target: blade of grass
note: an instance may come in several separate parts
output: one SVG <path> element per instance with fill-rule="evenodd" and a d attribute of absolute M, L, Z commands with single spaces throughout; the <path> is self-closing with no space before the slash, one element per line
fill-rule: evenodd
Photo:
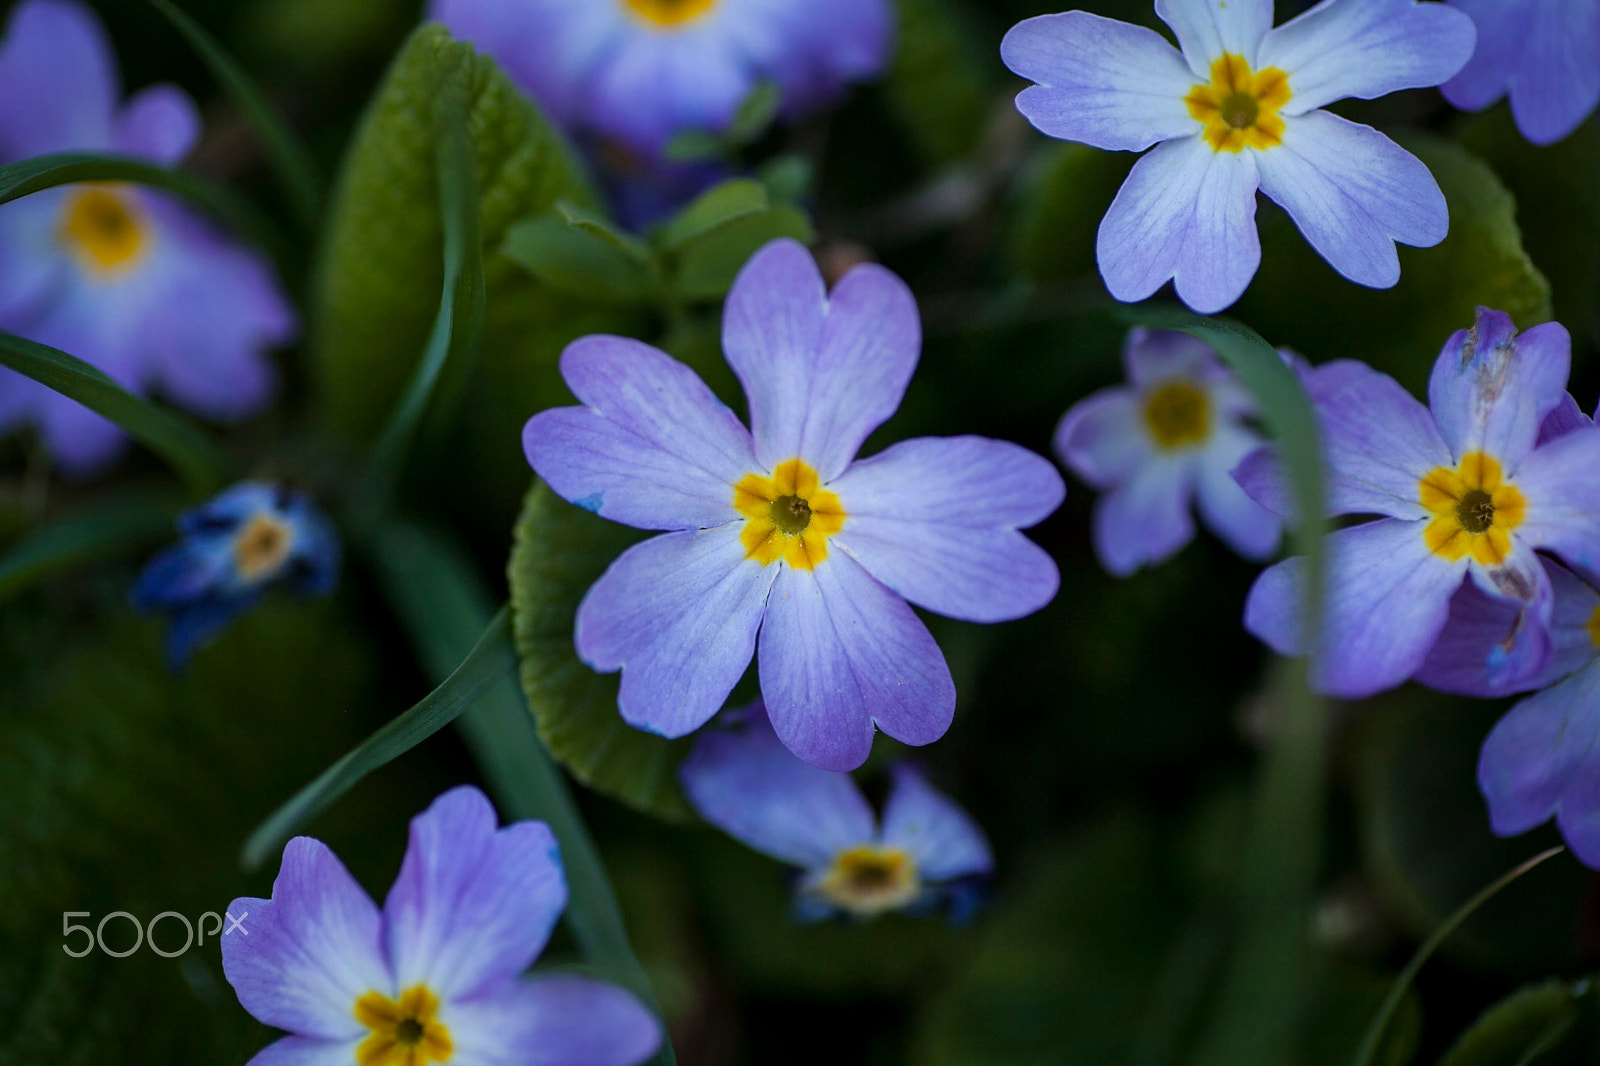
<path fill-rule="evenodd" d="M 1481 890 L 1453 913 L 1428 937 L 1398 976 L 1368 1029 L 1353 1061 L 1354 1066 L 1370 1066 L 1394 1013 L 1422 967 L 1452 933 L 1487 902 L 1506 887 L 1525 874 L 1566 849 L 1562 846 L 1556 846 L 1534 856 L 1501 876 Z"/>
<path fill-rule="evenodd" d="M 206 64 L 216 79 L 254 126 L 283 185 L 303 230 L 309 234 L 315 232 L 324 192 L 317 168 L 304 144 L 291 130 L 257 84 L 211 34 L 169 0 L 151 0 L 154 7 L 169 20 Z"/>
<path fill-rule="evenodd" d="M 421 701 L 389 722 L 328 768 L 269 817 L 247 839 L 240 859 L 245 869 L 252 870 L 278 851 L 285 841 L 373 771 L 398 758 L 452 722 L 497 682 L 510 676 L 516 661 L 510 637 L 509 608 L 503 606 L 483 629 L 475 644 L 434 690 Z"/>
<path fill-rule="evenodd" d="M 568 925 L 588 961 L 627 986 L 660 1014 L 653 988 L 631 947 L 619 905 L 600 856 L 564 778 L 545 750 L 516 678 L 505 678 L 494 686 L 460 721 L 460 727 L 506 817 L 546 821 L 559 842 L 569 888 Z M 391 601 L 427 668 L 436 671 L 444 667 L 489 607 L 490 597 L 470 560 L 450 540 L 418 526 L 389 522 L 376 529 L 371 542 L 372 558 Z M 676 1062 L 670 1040 L 665 1040 L 655 1062 L 667 1066 Z"/>
<path fill-rule="evenodd" d="M 99 501 L 62 516 L 27 533 L 0 560 L 0 601 L 59 572 L 153 541 L 171 532 L 178 502 L 168 493 L 149 493 Z"/>
<path fill-rule="evenodd" d="M 161 456 L 181 474 L 198 495 L 216 491 L 233 473 L 233 463 L 206 432 L 182 417 L 132 394 L 96 367 L 68 353 L 0 331 L 0 363 L 81 404 L 122 428 L 127 434 Z"/>

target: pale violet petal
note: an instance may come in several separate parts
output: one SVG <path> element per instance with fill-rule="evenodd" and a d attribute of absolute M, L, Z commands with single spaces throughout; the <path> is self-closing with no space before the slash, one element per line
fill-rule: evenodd
<path fill-rule="evenodd" d="M 1272 26 L 1273 0 L 1156 0 L 1156 13 L 1174 31 L 1191 68 L 1200 81 L 1210 84 L 1212 64 L 1225 53 L 1241 57 L 1254 69 L 1262 41 Z"/>
<path fill-rule="evenodd" d="M 1204 524 L 1235 551 L 1246 559 L 1262 561 L 1276 553 L 1281 539 L 1282 525 L 1277 516 L 1248 496 L 1230 474 L 1247 454 L 1255 450 L 1262 442 L 1252 433 L 1238 426 L 1218 426 L 1199 460 L 1196 496 L 1199 514 Z"/>
<path fill-rule="evenodd" d="M 1509 314 L 1480 307 L 1473 328 L 1456 332 L 1446 343 L 1434 365 L 1429 384 L 1430 405 L 1442 435 L 1457 458 L 1470 453 L 1486 453 L 1497 461 L 1507 477 L 1517 477 L 1522 463 L 1535 446 L 1545 419 L 1562 405 L 1571 362 L 1571 337 L 1559 323 L 1546 323 L 1518 336 Z"/>
<path fill-rule="evenodd" d="M 1524 519 L 1512 534 L 1518 541 L 1556 554 L 1573 567 L 1600 574 L 1600 428 L 1591 427 L 1572 432 L 1545 444 L 1528 455 L 1518 471 L 1515 483 L 1527 503 Z"/>
<path fill-rule="evenodd" d="M 971 816 L 949 797 L 931 787 L 919 771 L 910 764 L 902 763 L 892 768 L 893 784 L 884 809 L 881 838 L 884 845 L 906 849 L 916 861 L 919 875 L 926 882 L 937 882 L 991 872 L 995 863 L 986 836 Z"/>
<path fill-rule="evenodd" d="M 1100 390 L 1074 405 L 1063 417 L 1054 435 L 1054 450 L 1070 471 L 1095 488 L 1108 489 L 1131 476 L 1136 468 L 1155 454 L 1149 435 L 1142 425 L 1143 414 L 1139 394 L 1131 388 L 1115 387 Z"/>
<path fill-rule="evenodd" d="M 292 1036 L 279 1040 L 265 1048 L 249 1060 L 246 1066 L 346 1066 L 357 1061 L 356 1052 L 362 1041 L 358 1039 L 334 1041 Z"/>
<path fill-rule="evenodd" d="M 1600 662 L 1596 662 L 1564 681 L 1516 704 L 1493 728 L 1483 744 L 1478 767 L 1478 784 L 1488 803 L 1491 825 L 1499 836 L 1522 833 L 1546 821 L 1561 807 L 1565 822 L 1590 822 L 1600 812 L 1583 810 L 1583 792 L 1578 790 L 1570 807 L 1564 800 L 1587 763 L 1592 763 L 1600 728 Z"/>
<path fill-rule="evenodd" d="M 1511 108 L 1518 128 L 1531 142 L 1541 145 L 1553 144 L 1573 132 L 1600 102 L 1600 4 L 1550 0 L 1539 0 L 1522 8 L 1532 20 L 1524 40 L 1524 47 L 1510 85 Z"/>
<path fill-rule="evenodd" d="M 1190 510 L 1198 464 L 1193 454 L 1160 455 L 1140 465 L 1129 479 L 1100 497 L 1093 511 L 1092 538 L 1097 557 L 1106 570 L 1116 576 L 1127 576 L 1142 566 L 1166 561 L 1194 537 L 1194 523 Z"/>
<path fill-rule="evenodd" d="M 637 1066 L 655 1053 L 662 1039 L 659 1022 L 632 993 L 606 981 L 553 973 L 510 983 L 490 994 L 447 1004 L 439 1017 L 449 1028 L 455 1048 L 448 1066 Z"/>
<path fill-rule="evenodd" d="M 1466 64 L 1452 79 L 1441 86 L 1441 92 L 1453 106 L 1475 112 L 1487 107 L 1505 94 L 1524 51 L 1524 42 L 1532 21 L 1527 16 L 1530 3 L 1509 3 L 1505 0 L 1449 0 L 1451 6 L 1468 14 L 1475 24 L 1477 35 L 1474 53 Z M 1556 4 L 1564 4 L 1564 0 L 1552 0 Z"/>

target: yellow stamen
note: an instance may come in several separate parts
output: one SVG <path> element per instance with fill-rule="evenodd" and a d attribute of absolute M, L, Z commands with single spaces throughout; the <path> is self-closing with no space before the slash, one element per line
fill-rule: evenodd
<path fill-rule="evenodd" d="M 848 517 L 836 495 L 821 488 L 816 471 L 797 457 L 778 465 L 771 478 L 749 473 L 734 487 L 734 507 L 748 519 L 741 536 L 748 557 L 765 566 L 781 558 L 798 569 L 810 570 L 827 558 L 827 538 L 840 530 Z"/>
<path fill-rule="evenodd" d="M 253 516 L 235 536 L 233 547 L 236 569 L 242 578 L 250 582 L 272 577 L 283 567 L 292 551 L 294 540 L 293 528 L 281 519 L 267 514 L 258 514 Z"/>
<path fill-rule="evenodd" d="M 862 845 L 839 852 L 825 876 L 816 886 L 816 891 L 836 905 L 859 916 L 867 917 L 899 908 L 913 901 L 921 891 L 917 863 L 907 852 L 897 848 Z"/>
<path fill-rule="evenodd" d="M 652 27 L 662 29 L 676 29 L 708 14 L 716 5 L 719 0 L 621 0 L 624 8 Z"/>
<path fill-rule="evenodd" d="M 1438 467 L 1419 482 L 1419 502 L 1437 517 L 1424 529 L 1424 541 L 1433 553 L 1454 562 L 1469 555 L 1486 566 L 1499 566 L 1512 554 L 1513 542 L 1508 534 L 1523 522 L 1526 507 L 1524 497 L 1514 485 L 1504 483 L 1500 463 L 1487 454 L 1474 452 L 1463 456 L 1457 471 Z"/>
<path fill-rule="evenodd" d="M 358 999 L 354 1008 L 355 1017 L 373 1033 L 356 1048 L 358 1066 L 427 1066 L 448 1061 L 455 1051 L 448 1029 L 436 1019 L 440 1002 L 426 985 L 418 985 L 401 994 L 397 1003 L 377 992 L 370 992 Z"/>
<path fill-rule="evenodd" d="M 1143 413 L 1146 426 L 1158 445 L 1163 449 L 1172 450 L 1203 443 L 1209 437 L 1210 409 L 1209 398 L 1203 390 L 1186 382 L 1174 381 L 1160 386 L 1145 396 Z"/>
<path fill-rule="evenodd" d="M 116 185 L 84 185 L 69 196 L 58 226 L 58 239 L 89 273 L 102 276 L 123 273 L 135 266 L 148 249 L 148 223 L 137 205 Z"/>
<path fill-rule="evenodd" d="M 1278 68 L 1267 68 L 1252 74 L 1249 64 L 1242 57 L 1226 54 L 1212 64 L 1211 85 L 1196 85 L 1184 100 L 1192 116 L 1205 124 L 1204 136 L 1216 151 L 1240 152 L 1246 146 L 1258 149 L 1271 148 L 1281 143 L 1285 123 L 1278 113 L 1291 97 L 1287 74 Z"/>
<path fill-rule="evenodd" d="M 1597 607 L 1592 615 L 1587 625 L 1587 630 L 1592 642 L 1596 647 L 1600 647 L 1600 607 Z"/>

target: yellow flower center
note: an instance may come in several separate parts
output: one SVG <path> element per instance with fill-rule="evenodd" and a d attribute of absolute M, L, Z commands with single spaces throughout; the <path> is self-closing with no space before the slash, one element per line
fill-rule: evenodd
<path fill-rule="evenodd" d="M 293 528 L 287 523 L 273 515 L 257 514 L 251 518 L 235 536 L 233 547 L 236 569 L 241 577 L 252 582 L 273 576 L 286 562 L 293 546 Z"/>
<path fill-rule="evenodd" d="M 1586 628 L 1593 644 L 1600 649 L 1600 607 L 1597 607 L 1591 616 Z"/>
<path fill-rule="evenodd" d="M 765 566 L 781 558 L 798 569 L 810 570 L 827 558 L 827 538 L 840 530 L 848 517 L 836 495 L 821 488 L 816 471 L 797 457 L 780 464 L 771 478 L 749 473 L 734 487 L 734 507 L 748 519 L 741 537 L 748 557 Z"/>
<path fill-rule="evenodd" d="M 1489 455 L 1474 452 L 1464 455 L 1457 470 L 1437 468 L 1419 482 L 1419 501 L 1435 517 L 1424 530 L 1424 539 L 1431 552 L 1454 562 L 1469 555 L 1486 566 L 1500 566 L 1514 549 L 1509 534 L 1524 520 L 1525 499 L 1514 485 L 1503 483 L 1500 463 Z"/>
<path fill-rule="evenodd" d="M 1175 450 L 1202 443 L 1208 438 L 1210 426 L 1210 405 L 1208 396 L 1203 390 L 1185 382 L 1170 382 L 1155 389 L 1146 396 L 1143 413 L 1146 426 L 1159 446 L 1167 450 Z"/>
<path fill-rule="evenodd" d="M 1241 57 L 1227 53 L 1212 64 L 1210 85 L 1196 85 L 1185 99 L 1191 115 L 1206 125 L 1203 134 L 1216 151 L 1240 152 L 1245 146 L 1260 149 L 1272 148 L 1281 142 L 1285 123 L 1277 112 L 1291 97 L 1287 74 L 1278 68 L 1267 68 L 1252 74 L 1249 64 Z"/>
<path fill-rule="evenodd" d="M 896 909 L 913 901 L 921 891 L 916 861 L 902 849 L 863 845 L 841 851 L 816 890 L 831 902 L 843 909 L 864 917 Z"/>
<path fill-rule="evenodd" d="M 86 185 L 69 197 L 59 223 L 58 239 L 75 257 L 86 271 L 99 275 L 111 275 L 124 272 L 133 267 L 148 249 L 147 225 L 140 210 L 114 185 Z"/>
<path fill-rule="evenodd" d="M 625 9 L 647 24 L 660 29 L 675 29 L 702 17 L 714 9 L 719 0 L 621 0 Z"/>
<path fill-rule="evenodd" d="M 401 994 L 398 1003 L 376 992 L 370 992 L 358 999 L 354 1008 L 357 1019 L 373 1033 L 357 1047 L 356 1058 L 359 1066 L 425 1066 L 449 1061 L 454 1049 L 448 1029 L 436 1019 L 440 1002 L 426 985 L 418 985 Z"/>

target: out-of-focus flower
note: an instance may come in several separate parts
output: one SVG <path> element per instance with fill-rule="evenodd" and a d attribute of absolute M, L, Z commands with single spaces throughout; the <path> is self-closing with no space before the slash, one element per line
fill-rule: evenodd
<path fill-rule="evenodd" d="M 801 918 L 818 919 L 842 913 L 862 919 L 897 910 L 927 911 L 943 909 L 957 920 L 967 917 L 978 899 L 980 884 L 993 869 L 992 853 L 983 832 L 961 808 L 930 786 L 914 768 L 902 763 L 892 770 L 893 782 L 880 825 L 864 795 L 848 774 L 820 770 L 799 760 L 781 745 L 760 702 L 741 712 L 742 724 L 733 729 L 706 732 L 678 772 L 689 798 L 702 817 L 750 847 L 802 870 L 795 907 Z"/>
<path fill-rule="evenodd" d="M 1065 495 L 1063 480 L 1047 460 L 1011 443 L 972 437 L 908 439 L 866 460 L 854 461 L 862 442 L 897 409 L 919 356 L 920 326 L 916 304 L 904 281 L 874 264 L 852 269 L 829 294 L 807 249 L 787 239 L 769 244 L 745 265 L 726 302 L 723 348 L 749 399 L 753 436 L 690 369 L 650 346 L 620 337 L 587 336 L 569 347 L 560 361 L 564 380 L 585 406 L 547 410 L 529 419 L 522 437 L 529 462 L 558 494 L 610 519 L 641 528 L 673 531 L 629 548 L 588 592 L 576 615 L 576 646 L 583 660 L 600 671 L 623 670 L 618 707 L 628 723 L 669 737 L 685 736 L 718 711 L 759 647 L 761 689 L 777 735 L 802 759 L 828 770 L 850 770 L 866 760 L 875 726 L 907 744 L 926 744 L 942 736 L 954 715 L 954 687 L 943 654 L 906 601 L 958 619 L 993 623 L 1032 613 L 1052 599 L 1060 579 L 1050 557 L 1018 531 L 1051 514 Z"/>
<path fill-rule="evenodd" d="M 407 853 L 381 912 L 330 849 L 315 838 L 299 837 L 287 843 L 271 899 L 239 898 L 230 903 L 228 913 L 242 924 L 222 939 L 223 970 L 245 1009 L 260 1022 L 291 1033 L 252 1058 L 252 1066 L 431 1066 L 492 1066 L 511 1062 L 632 1066 L 651 1056 L 661 1040 L 657 1021 L 630 993 L 605 982 L 568 976 L 519 977 L 539 955 L 568 899 L 556 841 L 545 824 L 526 820 L 497 830 L 495 811 L 480 790 L 464 785 L 443 794 L 411 822 Z"/>
<path fill-rule="evenodd" d="M 1254 219 L 1257 187 L 1285 208 L 1314 248 L 1340 273 L 1363 286 L 1389 287 L 1400 277 L 1395 242 L 1426 247 L 1442 241 L 1448 229 L 1447 203 L 1426 166 L 1379 132 L 1321 109 L 1344 97 L 1375 98 L 1400 89 L 1439 85 L 1458 71 L 1473 51 L 1472 20 L 1443 5 L 1412 0 L 1328 0 L 1273 30 L 1271 0 L 1157 0 L 1156 11 L 1177 36 L 1182 55 L 1154 31 L 1079 11 L 1035 17 L 1013 27 L 1002 44 L 1002 57 L 1013 71 L 1037 84 L 1018 95 L 1017 107 L 1042 133 L 1108 150 L 1153 151 L 1137 162 L 1098 229 L 1097 259 L 1108 288 L 1118 300 L 1140 301 L 1174 278 L 1179 297 L 1196 310 L 1215 313 L 1239 299 L 1259 266 L 1260 248 Z"/>
<path fill-rule="evenodd" d="M 1472 17 L 1477 27 L 1477 46 L 1467 65 L 1441 89 L 1452 105 L 1467 110 L 1481 110 L 1507 94 L 1517 127 L 1527 139 L 1542 146 L 1556 142 L 1573 132 L 1600 102 L 1600 5 L 1590 0 L 1446 0 Z"/>
<path fill-rule="evenodd" d="M 217 420 L 234 420 L 256 412 L 271 398 L 277 377 L 264 351 L 293 337 L 295 319 L 266 264 L 160 193 L 123 184 L 83 184 L 51 189 L 0 207 L 0 327 L 91 362 L 133 392 L 160 391 L 179 405 Z M 0 54 L 0 163 L 60 151 L 101 151 L 172 165 L 188 153 L 200 131 L 193 102 L 175 86 L 157 85 L 121 104 L 115 60 L 102 27 L 88 7 L 66 0 L 26 0 L 14 10 Z M 41 430 L 57 463 L 67 473 L 92 473 L 110 462 L 126 443 L 118 428 L 80 405 L 9 370 L 0 369 L 0 432 L 31 423 Z"/>
<path fill-rule="evenodd" d="M 1324 364 L 1305 376 L 1322 425 L 1329 513 L 1388 516 L 1337 531 L 1328 537 L 1329 570 L 1322 645 L 1313 676 L 1318 687 L 1337 696 L 1360 697 L 1397 685 L 1421 668 L 1446 622 L 1452 598 L 1468 579 L 1489 596 L 1518 605 L 1528 624 L 1497 667 L 1511 680 L 1542 670 L 1550 652 L 1551 583 L 1535 551 L 1549 550 L 1577 567 L 1600 564 L 1600 429 L 1583 428 L 1540 442 L 1541 424 L 1565 403 L 1571 339 L 1562 325 L 1548 322 L 1517 336 L 1509 315 L 1480 308 L 1473 328 L 1455 333 L 1439 355 L 1430 382 L 1430 412 L 1391 379 L 1354 360 Z M 1250 592 L 1245 627 L 1282 654 L 1305 654 L 1300 617 L 1304 559 L 1292 558 L 1264 572 Z M 1274 458 L 1263 448 L 1246 458 L 1235 475 L 1257 501 L 1287 516 L 1290 508 Z"/>
<path fill-rule="evenodd" d="M 1246 559 L 1263 560 L 1276 550 L 1282 530 L 1278 518 L 1247 496 L 1230 475 L 1236 464 L 1263 441 L 1240 421 L 1256 413 L 1252 400 L 1204 343 L 1182 332 L 1140 330 L 1128 334 L 1123 355 L 1129 385 L 1100 390 L 1068 410 L 1055 435 L 1055 449 L 1071 471 L 1105 493 L 1095 506 L 1093 534 L 1096 553 L 1107 570 L 1120 576 L 1170 557 L 1192 539 L 1191 501 L 1198 497 L 1199 511 L 1206 525 Z"/>
<path fill-rule="evenodd" d="M 341 553 L 336 531 L 306 496 L 269 483 L 244 481 L 178 519 L 178 528 L 183 535 L 179 543 L 156 556 L 145 568 L 133 590 L 134 603 L 140 610 L 168 615 L 168 659 L 175 670 L 185 665 L 196 650 L 217 637 L 238 617 L 252 609 L 266 589 L 280 585 L 307 597 L 330 594 L 337 580 Z"/>
<path fill-rule="evenodd" d="M 887 62 L 894 17 L 888 0 L 430 0 L 429 15 L 495 57 L 553 119 L 576 133 L 617 140 L 648 156 L 658 156 L 675 135 L 688 130 L 724 132 L 745 96 L 763 80 L 778 85 L 785 113 L 794 117 L 819 107 L 849 83 L 873 77 Z"/>

